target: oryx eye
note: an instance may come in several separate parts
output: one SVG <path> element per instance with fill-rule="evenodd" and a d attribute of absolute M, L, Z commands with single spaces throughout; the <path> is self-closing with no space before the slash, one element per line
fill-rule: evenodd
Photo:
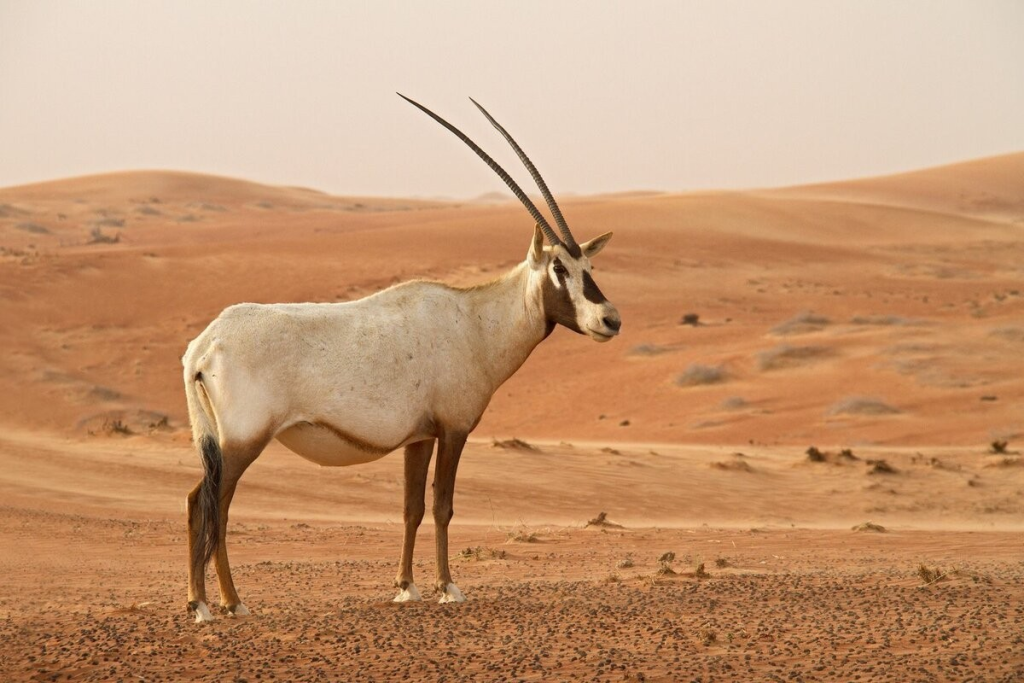
<path fill-rule="evenodd" d="M 561 263 L 556 262 L 553 267 L 554 272 L 559 275 L 566 275 L 568 271 Z"/>

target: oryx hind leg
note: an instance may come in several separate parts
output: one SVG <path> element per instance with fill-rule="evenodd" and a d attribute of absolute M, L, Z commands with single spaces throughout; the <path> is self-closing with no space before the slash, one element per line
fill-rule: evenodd
<path fill-rule="evenodd" d="M 231 616 L 248 616 L 250 612 L 240 599 L 233 582 L 227 552 L 226 537 L 229 509 L 239 480 L 246 470 L 264 450 L 269 440 L 268 436 L 240 446 L 227 445 L 223 449 L 224 459 L 219 506 L 219 519 L 218 540 L 215 563 L 220 592 L 220 605 L 223 612 Z"/>
<path fill-rule="evenodd" d="M 425 491 L 428 469 L 434 446 L 435 440 L 431 439 L 406 445 L 404 455 L 404 508 L 403 512 L 405 531 L 399 572 L 395 580 L 395 584 L 401 592 L 394 598 L 394 602 L 419 601 L 421 597 L 413 581 L 413 554 L 417 531 L 425 512 Z"/>
<path fill-rule="evenodd" d="M 453 501 L 455 480 L 460 457 L 468 436 L 466 433 L 453 433 L 445 431 L 440 438 L 435 468 L 433 509 L 436 539 L 436 586 L 441 594 L 440 603 L 463 602 L 465 597 L 452 580 L 449 564 L 448 527 L 454 514 Z"/>
<path fill-rule="evenodd" d="M 205 586 L 205 564 L 202 569 L 195 567 L 191 561 L 189 565 L 188 588 L 188 606 L 189 612 L 195 615 L 196 621 L 201 622 L 213 621 L 213 617 L 206 605 L 207 600 Z M 202 543 L 202 525 L 200 497 L 203 484 L 201 481 L 188 495 L 186 500 L 187 512 L 188 548 L 190 558 L 195 556 L 197 546 Z"/>

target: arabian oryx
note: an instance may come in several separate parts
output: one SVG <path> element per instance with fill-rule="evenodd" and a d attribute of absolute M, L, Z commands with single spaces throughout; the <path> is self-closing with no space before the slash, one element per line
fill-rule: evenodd
<path fill-rule="evenodd" d="M 448 534 L 457 466 L 465 444 L 494 394 L 558 324 L 603 343 L 620 333 L 620 315 L 594 282 L 590 259 L 608 243 L 611 232 L 578 245 L 537 169 L 510 135 L 478 104 L 474 103 L 514 149 L 538 185 L 558 226 L 560 237 L 513 179 L 467 136 L 425 107 L 405 98 L 461 139 L 500 176 L 533 217 L 536 227 L 525 261 L 491 282 L 463 289 L 429 281 L 407 281 L 357 301 L 339 303 L 241 304 L 228 307 L 189 345 L 183 358 L 185 387 L 193 435 L 206 473 L 187 499 L 189 562 L 188 607 L 198 622 L 212 621 L 205 590 L 205 569 L 215 556 L 222 611 L 233 616 L 249 614 L 233 585 L 225 542 L 228 511 L 240 477 L 273 438 L 297 454 L 322 466 L 348 466 L 374 461 L 404 446 L 404 541 L 396 585 L 400 591 L 395 601 L 420 600 L 411 569 L 416 532 L 423 517 L 426 478 L 435 440 L 438 444 L 433 486 L 433 511 L 436 533 L 436 584 L 442 603 L 465 600 L 452 580 L 448 558 Z"/>

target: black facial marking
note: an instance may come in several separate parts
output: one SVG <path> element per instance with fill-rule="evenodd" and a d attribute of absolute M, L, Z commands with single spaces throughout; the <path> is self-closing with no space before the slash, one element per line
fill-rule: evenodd
<path fill-rule="evenodd" d="M 543 300 L 544 312 L 548 327 L 547 331 L 549 335 L 555 325 L 560 324 L 577 333 L 583 334 L 577 323 L 575 306 L 570 297 L 568 289 L 565 285 L 564 274 L 556 274 L 562 287 L 556 287 L 549 278 L 544 278 L 543 291 Z"/>
<path fill-rule="evenodd" d="M 568 276 L 568 272 L 567 270 L 558 258 L 556 258 L 553 263 L 553 270 L 559 282 L 564 289 Z"/>
<path fill-rule="evenodd" d="M 583 293 L 585 298 L 592 303 L 599 304 L 606 302 L 607 300 L 588 271 L 583 271 Z"/>

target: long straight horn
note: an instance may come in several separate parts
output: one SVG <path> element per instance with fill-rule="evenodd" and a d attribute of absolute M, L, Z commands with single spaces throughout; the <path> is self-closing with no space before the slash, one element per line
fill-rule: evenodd
<path fill-rule="evenodd" d="M 540 227 L 551 244 L 556 245 L 563 244 L 544 217 L 519 186 L 504 169 L 468 137 L 459 130 L 442 118 L 422 105 L 399 93 L 395 93 L 428 115 L 455 135 L 474 151 L 506 184 L 525 207 Z"/>
<path fill-rule="evenodd" d="M 470 98 L 473 103 L 489 121 L 503 136 L 507 140 L 531 175 L 543 195 L 563 237 L 567 250 L 574 256 L 579 256 L 581 252 L 556 202 L 541 175 L 529 158 L 508 132 L 477 102 L 472 98 Z"/>

